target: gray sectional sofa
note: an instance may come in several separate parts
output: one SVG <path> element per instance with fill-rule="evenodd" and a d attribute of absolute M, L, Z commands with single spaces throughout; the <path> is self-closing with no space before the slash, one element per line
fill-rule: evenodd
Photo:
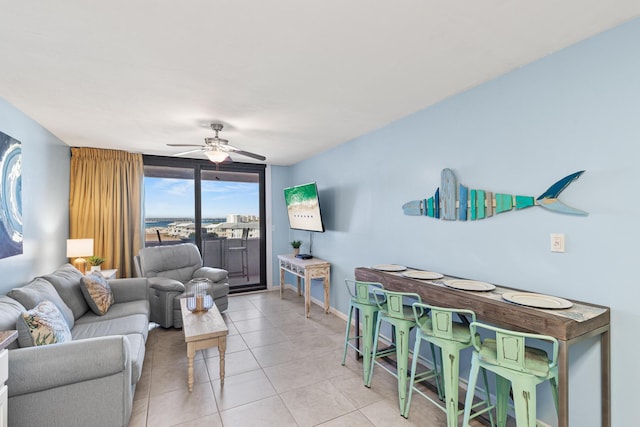
<path fill-rule="evenodd" d="M 32 347 L 20 347 L 21 337 L 9 347 L 8 410 L 8 422 L 10 426 L 127 426 L 130 419 L 135 389 L 141 375 L 149 326 L 150 306 L 148 296 L 148 283 L 146 278 L 108 280 L 115 301 L 102 317 L 92 312 L 81 290 L 82 274 L 69 263 L 50 274 L 34 279 L 23 287 L 17 288 L 0 297 L 0 330 L 16 329 L 16 321 L 23 312 L 31 309 L 43 300 L 51 301 L 56 305 L 70 328 L 72 341 Z"/>

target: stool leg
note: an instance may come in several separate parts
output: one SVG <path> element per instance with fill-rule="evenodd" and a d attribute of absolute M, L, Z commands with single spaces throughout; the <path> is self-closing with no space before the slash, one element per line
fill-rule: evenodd
<path fill-rule="evenodd" d="M 401 415 L 404 410 L 406 401 L 408 376 L 408 356 L 409 338 L 410 328 L 397 328 L 396 343 L 396 355 L 398 387 L 399 405 Z"/>
<path fill-rule="evenodd" d="M 497 426 L 496 425 L 494 419 L 493 414 L 489 389 L 488 381 L 487 376 L 486 369 L 482 368 L 481 369 L 483 378 L 485 397 L 484 402 L 486 406 L 489 410 L 488 412 L 490 420 L 490 425 L 493 427 Z"/>
<path fill-rule="evenodd" d="M 368 378 L 365 384 L 366 387 L 370 387 L 372 379 L 375 361 L 377 351 L 378 347 L 379 336 L 380 324 L 383 317 L 379 316 L 376 322 L 376 326 L 375 331 L 373 337 L 373 344 L 372 355 L 370 363 L 370 367 L 369 371 Z"/>
<path fill-rule="evenodd" d="M 351 327 L 352 315 L 354 310 L 354 306 L 350 304 L 349 308 L 349 312 L 346 326 L 345 341 L 344 345 L 343 356 L 341 365 L 344 366 L 345 364 L 348 346 L 350 329 Z"/>
<path fill-rule="evenodd" d="M 503 427 L 506 425 L 507 413 L 508 401 L 510 386 L 510 382 L 506 379 L 496 374 L 496 395 L 497 403 L 496 401 L 497 409 L 496 408 L 497 426 L 499 427 Z"/>
<path fill-rule="evenodd" d="M 444 390 L 446 406 L 447 420 L 448 427 L 457 427 L 458 407 L 459 399 L 458 394 L 459 366 L 459 351 L 452 350 L 452 349 L 445 345 L 441 348 L 443 368 L 442 366 L 444 381 Z"/>
<path fill-rule="evenodd" d="M 514 406 L 515 406 L 516 423 L 518 427 L 536 427 L 536 386 L 534 382 L 523 379 L 519 379 L 512 382 Z"/>
<path fill-rule="evenodd" d="M 554 403 L 556 410 L 557 415 L 558 413 L 558 388 L 557 381 L 555 377 L 553 377 L 549 379 L 551 387 L 552 396 L 554 401 Z"/>
<path fill-rule="evenodd" d="M 371 359 L 372 361 L 372 355 L 373 335 L 374 325 L 376 324 L 378 311 L 372 307 L 367 307 L 365 310 L 361 309 L 363 316 L 363 336 L 362 340 L 363 370 L 365 385 L 370 375 L 370 371 L 372 368 Z"/>
<path fill-rule="evenodd" d="M 408 418 L 409 414 L 414 385 L 417 368 L 417 364 L 420 347 L 422 339 L 422 332 L 419 328 L 416 334 L 411 367 L 411 376 L 409 382 L 408 393 L 405 404 L 404 410 L 402 411 L 402 415 L 404 418 Z"/>
<path fill-rule="evenodd" d="M 470 417 L 471 409 L 473 405 L 473 401 L 477 379 L 480 367 L 477 353 L 473 352 L 472 356 L 470 373 L 469 376 L 468 386 L 464 408 L 463 426 L 465 427 L 469 426 Z"/>

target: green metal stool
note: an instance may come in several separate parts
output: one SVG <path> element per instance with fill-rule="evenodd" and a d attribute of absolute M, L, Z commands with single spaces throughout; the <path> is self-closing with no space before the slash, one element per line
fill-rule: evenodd
<path fill-rule="evenodd" d="M 405 300 L 410 300 L 409 304 L 421 301 L 420 295 L 413 293 L 406 293 L 383 290 L 374 290 L 373 294 L 379 309 L 374 336 L 373 347 L 369 377 L 365 385 L 370 388 L 373 375 L 374 365 L 378 365 L 396 377 L 398 382 L 398 395 L 400 412 L 403 416 L 407 395 L 408 373 L 409 346 L 410 332 L 416 324 L 411 305 L 406 305 Z M 380 336 L 380 329 L 382 321 L 391 324 L 393 331 L 393 345 L 378 352 L 378 344 Z M 380 363 L 376 359 L 387 356 L 396 353 L 396 372 Z M 434 372 L 434 376 L 438 375 Z"/>
<path fill-rule="evenodd" d="M 346 279 L 345 284 L 351 297 L 346 329 L 342 365 L 345 365 L 346 358 L 348 347 L 355 349 L 363 358 L 363 382 L 366 384 L 369 377 L 369 372 L 371 368 L 371 359 L 374 329 L 379 309 L 375 299 L 372 293 L 373 289 L 383 289 L 383 285 L 376 282 L 365 282 Z M 354 329 L 354 335 L 350 336 L 351 325 L 353 314 L 357 308 L 362 317 L 362 336 L 359 331 Z M 362 350 L 351 341 L 362 340 Z"/>
<path fill-rule="evenodd" d="M 549 380 L 556 409 L 558 409 L 558 391 L 557 386 L 558 368 L 557 364 L 558 350 L 558 342 L 555 338 L 544 335 L 516 332 L 495 327 L 476 322 L 472 322 L 470 326 L 471 334 L 475 335 L 476 331 L 488 332 L 493 338 L 487 338 L 481 343 L 475 339 L 473 344 L 475 349 L 472 356 L 472 363 L 469 381 L 469 390 L 473 390 L 475 386 L 479 369 L 483 368 L 496 374 L 497 414 L 497 420 L 498 426 L 503 427 L 506 423 L 507 404 L 509 396 L 510 384 L 513 391 L 513 398 L 517 427 L 536 427 L 536 385 Z M 552 343 L 552 356 L 550 360 L 545 351 L 534 347 L 525 346 L 525 342 L 534 339 Z M 467 406 L 474 396 L 468 391 L 466 401 L 463 425 L 468 427 L 469 413 Z"/>
<path fill-rule="evenodd" d="M 403 416 L 408 417 L 410 410 L 411 399 L 414 391 L 420 394 L 441 409 L 447 414 L 447 426 L 452 427 L 458 427 L 458 416 L 464 412 L 458 409 L 459 399 L 459 361 L 460 351 L 473 346 L 471 335 L 468 323 L 454 321 L 454 314 L 461 320 L 470 318 L 472 322 L 476 320 L 476 314 L 471 310 L 443 308 L 415 302 L 412 307 L 418 328 L 414 345 L 409 392 Z M 415 386 L 431 376 L 416 373 L 417 363 L 421 345 L 423 340 L 440 348 L 441 357 L 440 361 L 442 377 L 444 381 L 444 407 Z M 474 409 L 480 406 L 485 406 L 483 410 L 475 411 L 472 418 L 487 412 L 492 426 L 495 426 L 492 411 L 493 407 L 490 401 L 486 373 L 483 368 L 485 399 L 474 405 Z M 442 401 L 441 385 L 437 383 L 439 396 Z"/>

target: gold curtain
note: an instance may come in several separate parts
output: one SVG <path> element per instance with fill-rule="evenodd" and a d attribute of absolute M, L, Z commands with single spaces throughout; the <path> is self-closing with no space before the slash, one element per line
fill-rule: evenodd
<path fill-rule="evenodd" d="M 118 269 L 117 277 L 134 277 L 133 257 L 143 246 L 142 211 L 143 162 L 142 155 L 120 151 L 89 148 L 72 148 L 70 175 L 70 238 L 94 238 L 94 255 L 105 258 L 103 269 Z"/>

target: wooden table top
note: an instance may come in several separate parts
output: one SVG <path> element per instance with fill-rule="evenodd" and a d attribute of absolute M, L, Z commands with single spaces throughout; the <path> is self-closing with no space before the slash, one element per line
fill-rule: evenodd
<path fill-rule="evenodd" d="M 185 297 L 180 300 L 183 322 L 183 330 L 185 337 L 185 342 L 198 341 L 228 335 L 228 328 L 218 309 L 215 305 L 205 312 L 193 313 L 187 308 L 187 301 Z"/>
<path fill-rule="evenodd" d="M 442 279 L 432 280 L 424 280 L 405 277 L 401 274 L 415 269 L 399 272 L 387 272 L 359 266 L 355 271 L 356 280 L 379 282 L 383 284 L 386 289 L 404 292 L 411 292 L 419 294 L 425 303 L 444 307 L 472 309 L 480 320 L 509 329 L 549 335 L 561 340 L 572 340 L 610 324 L 610 311 L 608 307 L 571 300 L 574 306 L 564 309 L 541 309 L 515 304 L 504 300 L 502 296 L 505 292 L 524 291 L 499 285 L 492 291 L 484 292 L 458 290 L 445 285 L 443 280 L 460 278 L 445 275 Z"/>

